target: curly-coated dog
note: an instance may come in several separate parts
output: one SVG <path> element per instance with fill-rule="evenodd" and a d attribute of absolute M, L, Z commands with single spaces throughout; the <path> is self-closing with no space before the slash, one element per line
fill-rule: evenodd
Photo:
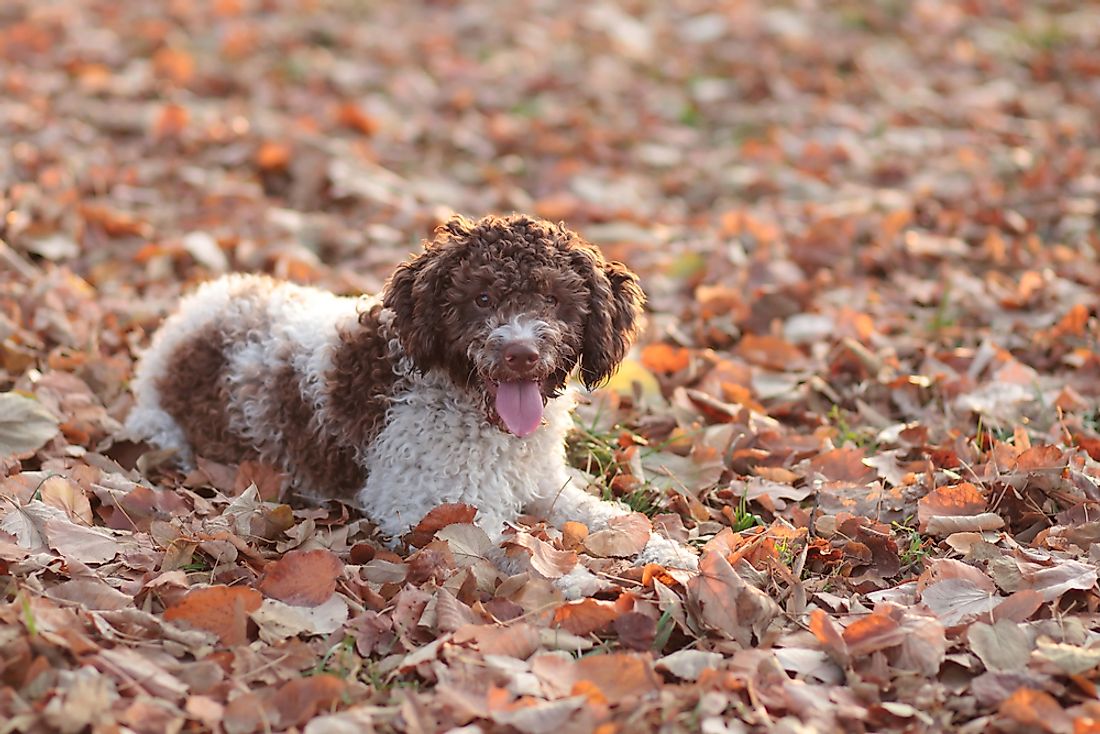
<path fill-rule="evenodd" d="M 163 325 L 139 364 L 133 384 L 136 400 L 127 428 L 159 447 L 176 449 L 184 464 L 196 453 L 222 462 L 257 457 L 285 468 L 304 495 L 353 499 L 387 536 L 399 536 L 440 503 L 463 502 L 478 508 L 477 523 L 496 539 L 521 511 L 541 516 L 557 526 L 574 519 L 594 530 L 629 511 L 625 506 L 600 500 L 570 481 L 564 453 L 575 398 L 565 385 L 574 368 L 589 388 L 607 378 L 623 359 L 636 333 L 644 298 L 635 275 L 620 263 L 606 261 L 598 250 L 565 227 L 516 215 L 471 221 L 456 217 L 440 228 L 423 252 L 397 267 L 379 297 L 343 297 L 258 276 L 232 275 L 201 286 Z M 697 558 L 683 547 L 654 533 L 638 560 L 693 568 Z"/>

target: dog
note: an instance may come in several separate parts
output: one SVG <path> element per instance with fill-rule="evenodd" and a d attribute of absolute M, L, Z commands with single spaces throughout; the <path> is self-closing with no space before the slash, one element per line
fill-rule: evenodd
<path fill-rule="evenodd" d="M 539 516 L 559 528 L 571 519 L 597 530 L 630 511 L 625 505 L 596 498 L 570 479 L 564 451 L 576 395 L 566 384 L 574 369 L 588 389 L 606 380 L 623 360 L 637 332 L 645 300 L 636 275 L 563 226 L 513 214 L 473 221 L 457 216 L 439 228 L 422 252 L 397 267 L 378 297 L 344 297 L 255 275 L 229 275 L 201 286 L 164 322 L 138 364 L 133 385 L 136 402 L 126 428 L 160 449 L 174 449 L 184 466 L 197 454 L 226 463 L 254 457 L 285 469 L 302 495 L 352 500 L 388 537 L 398 538 L 438 504 L 462 502 L 477 507 L 476 523 L 496 541 L 521 512 Z M 654 532 L 636 562 L 694 569 L 698 559 L 689 549 Z M 591 585 L 581 572 L 561 583 L 572 596 Z"/>

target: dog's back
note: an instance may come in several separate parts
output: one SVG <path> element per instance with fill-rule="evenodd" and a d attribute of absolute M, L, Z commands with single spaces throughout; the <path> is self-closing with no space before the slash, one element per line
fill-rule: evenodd
<path fill-rule="evenodd" d="M 323 429 L 327 422 L 361 422 L 370 405 L 360 402 L 355 414 L 342 409 L 338 398 L 353 386 L 341 382 L 369 380 L 373 373 L 385 384 L 393 369 L 378 338 L 365 345 L 348 343 L 351 335 L 364 335 L 358 319 L 370 320 L 373 303 L 366 299 L 345 298 L 259 276 L 231 276 L 206 284 L 182 301 L 177 312 L 165 322 L 139 364 L 133 386 L 137 404 L 126 422 L 129 429 L 159 447 L 176 449 L 186 465 L 194 453 L 229 463 L 256 456 L 292 470 L 304 491 L 326 495 L 355 491 L 364 481 L 350 433 Z M 360 399 L 370 396 L 370 385 L 358 385 Z M 354 369 L 341 363 L 355 361 Z"/>

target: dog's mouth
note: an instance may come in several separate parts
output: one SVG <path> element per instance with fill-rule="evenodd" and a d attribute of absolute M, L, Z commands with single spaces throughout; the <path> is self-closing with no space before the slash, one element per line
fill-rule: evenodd
<path fill-rule="evenodd" d="M 541 381 L 533 379 L 525 380 L 504 380 L 500 381 L 486 380 L 492 398 L 496 415 L 508 431 L 520 438 L 530 435 L 541 425 L 545 402 Z"/>

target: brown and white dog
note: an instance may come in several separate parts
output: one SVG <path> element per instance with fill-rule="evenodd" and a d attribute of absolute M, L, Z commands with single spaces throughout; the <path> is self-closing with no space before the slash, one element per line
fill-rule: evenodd
<path fill-rule="evenodd" d="M 607 378 L 623 359 L 635 335 L 644 298 L 635 275 L 620 263 L 606 261 L 598 250 L 565 227 L 514 214 L 471 221 L 456 217 L 440 228 L 422 253 L 397 267 L 379 297 L 347 298 L 258 276 L 232 275 L 203 285 L 163 324 L 138 367 L 133 385 L 137 401 L 126 426 L 158 447 L 175 449 L 185 465 L 196 453 L 222 462 L 257 457 L 285 468 L 305 495 L 353 499 L 387 536 L 397 537 L 439 503 L 462 502 L 478 507 L 477 523 L 495 539 L 521 511 L 541 515 L 557 526 L 574 519 L 596 530 L 629 511 L 625 506 L 595 498 L 570 480 L 563 449 L 575 400 L 565 383 L 578 364 L 581 381 L 589 388 Z M 689 550 L 655 533 L 638 560 L 694 569 L 697 559 Z M 568 594 L 582 591 L 581 577 L 560 583 Z"/>

